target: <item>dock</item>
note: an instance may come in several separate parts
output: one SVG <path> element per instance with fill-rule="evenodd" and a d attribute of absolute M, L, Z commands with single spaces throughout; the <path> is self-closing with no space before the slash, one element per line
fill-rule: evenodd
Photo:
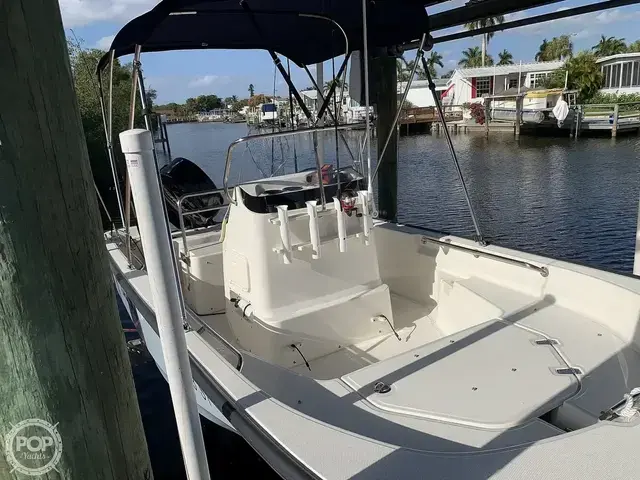
<path fill-rule="evenodd" d="M 447 127 L 451 133 L 468 133 L 479 132 L 487 134 L 494 133 L 511 133 L 517 136 L 521 134 L 550 134 L 562 132 L 576 139 L 585 133 L 608 134 L 614 138 L 620 133 L 640 133 L 640 102 L 608 104 L 590 104 L 572 105 L 568 116 L 560 126 L 552 113 L 552 108 L 536 109 L 523 109 L 519 101 L 514 108 L 493 108 L 490 99 L 486 99 L 484 107 L 485 115 L 484 124 L 463 116 L 465 108 L 461 106 L 444 106 Z M 433 132 L 438 134 L 444 127 L 434 107 L 406 108 L 399 117 L 398 128 L 400 135 L 409 135 Z"/>

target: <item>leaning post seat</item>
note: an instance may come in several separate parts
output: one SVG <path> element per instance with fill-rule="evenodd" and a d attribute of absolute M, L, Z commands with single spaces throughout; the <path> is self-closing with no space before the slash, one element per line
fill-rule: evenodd
<path fill-rule="evenodd" d="M 353 192 L 348 205 L 330 196 L 331 189 L 326 187 L 327 203 L 323 211 L 318 199 L 319 187 L 306 184 L 306 172 L 295 174 L 244 184 L 234 188 L 237 205 L 231 204 L 223 249 L 225 294 L 228 300 L 227 309 L 235 335 L 244 347 L 272 361 L 289 366 L 295 357 L 287 347 L 301 342 L 305 344 L 305 356 L 311 359 L 387 332 L 393 324 L 389 288 L 381 281 L 368 209 L 366 192 Z M 384 322 L 374 320 L 384 318 Z"/>

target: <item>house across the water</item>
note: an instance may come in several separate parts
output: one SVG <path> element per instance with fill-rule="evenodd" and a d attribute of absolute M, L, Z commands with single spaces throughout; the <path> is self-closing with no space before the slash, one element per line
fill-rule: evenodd
<path fill-rule="evenodd" d="M 603 85 L 601 91 L 603 93 L 619 94 L 632 93 L 640 93 L 640 53 L 625 53 L 599 58 L 596 62 L 600 65 L 603 76 Z"/>
<path fill-rule="evenodd" d="M 407 100 L 413 107 L 434 107 L 435 105 L 432 94 L 428 87 L 428 80 L 414 80 L 408 93 Z M 446 90 L 449 79 L 433 79 L 436 86 L 436 91 L 440 96 Z M 404 92 L 407 84 L 407 82 L 398 82 L 397 92 L 399 97 L 400 98 Z"/>
<path fill-rule="evenodd" d="M 509 65 L 457 69 L 449 80 L 442 94 L 443 103 L 447 105 L 460 105 L 473 101 L 477 98 L 496 95 L 511 89 L 534 89 L 540 87 L 547 76 L 564 65 L 563 61 L 525 63 Z"/>

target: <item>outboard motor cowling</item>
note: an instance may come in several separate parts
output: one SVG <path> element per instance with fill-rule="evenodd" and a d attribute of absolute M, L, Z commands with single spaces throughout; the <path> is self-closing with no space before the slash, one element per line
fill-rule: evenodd
<path fill-rule="evenodd" d="M 178 157 L 160 169 L 160 174 L 170 223 L 179 228 L 180 224 L 178 214 L 178 201 L 183 195 L 188 194 L 209 191 L 217 189 L 215 184 L 200 167 L 186 158 Z M 189 215 L 183 214 L 187 212 L 215 207 L 224 204 L 224 198 L 219 192 L 186 199 L 182 204 L 182 208 L 185 227 L 190 228 L 203 227 L 213 225 L 220 210 L 212 211 Z"/>

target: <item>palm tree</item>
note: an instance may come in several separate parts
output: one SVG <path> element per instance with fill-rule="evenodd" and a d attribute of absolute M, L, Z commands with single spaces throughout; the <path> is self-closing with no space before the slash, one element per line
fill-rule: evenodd
<path fill-rule="evenodd" d="M 627 47 L 624 41 L 624 38 L 620 39 L 613 37 L 605 37 L 603 34 L 598 44 L 591 48 L 597 57 L 601 57 L 623 53 L 627 51 Z"/>
<path fill-rule="evenodd" d="M 545 38 L 539 48 L 539 50 L 535 57 L 535 61 L 543 61 L 564 60 L 573 56 L 573 45 L 569 35 L 562 35 L 558 37 L 555 37 L 549 42 Z"/>
<path fill-rule="evenodd" d="M 398 60 L 397 69 L 398 77 L 398 81 L 409 81 L 410 74 L 416 64 L 416 60 L 412 60 L 408 61 L 402 55 Z M 425 79 L 426 75 L 420 63 L 418 63 L 416 69 L 416 79 Z"/>
<path fill-rule="evenodd" d="M 505 49 L 497 55 L 499 55 L 499 61 L 497 65 L 511 65 L 514 63 L 513 60 L 513 56 L 510 52 Z"/>
<path fill-rule="evenodd" d="M 548 55 L 549 43 L 546 38 L 545 38 L 539 48 L 538 52 L 535 56 L 535 60 L 539 62 L 544 61 L 546 61 L 546 56 Z"/>
<path fill-rule="evenodd" d="M 636 40 L 636 41 L 628 45 L 627 50 L 627 52 L 631 53 L 640 52 L 640 40 Z"/>
<path fill-rule="evenodd" d="M 468 30 L 476 30 L 481 28 L 493 26 L 504 22 L 504 15 L 499 15 L 497 16 L 489 17 L 465 24 L 465 28 Z M 493 38 L 494 34 L 493 32 L 483 34 L 482 41 L 482 45 L 481 60 L 482 58 L 481 66 L 485 66 L 486 61 L 487 57 L 487 49 L 489 41 Z"/>
<path fill-rule="evenodd" d="M 481 49 L 478 47 L 470 47 L 462 52 L 463 58 L 457 64 L 465 68 L 470 68 L 483 66 L 483 62 Z M 491 56 L 487 56 L 485 63 L 489 65 L 493 65 L 493 60 Z"/>
<path fill-rule="evenodd" d="M 343 82 L 338 78 L 335 79 L 327 82 L 326 82 L 324 86 L 324 92 L 329 91 L 334 83 L 335 81 L 336 87 L 337 90 L 343 86 Z"/>
<path fill-rule="evenodd" d="M 435 51 L 431 51 L 430 55 L 426 61 L 428 70 L 430 74 L 434 77 L 436 76 L 436 65 L 443 69 L 444 65 L 442 61 L 443 59 L 442 55 L 441 55 Z"/>
<path fill-rule="evenodd" d="M 250 92 L 250 97 L 253 97 L 255 89 L 253 84 L 250 84 L 248 88 L 249 94 Z"/>

